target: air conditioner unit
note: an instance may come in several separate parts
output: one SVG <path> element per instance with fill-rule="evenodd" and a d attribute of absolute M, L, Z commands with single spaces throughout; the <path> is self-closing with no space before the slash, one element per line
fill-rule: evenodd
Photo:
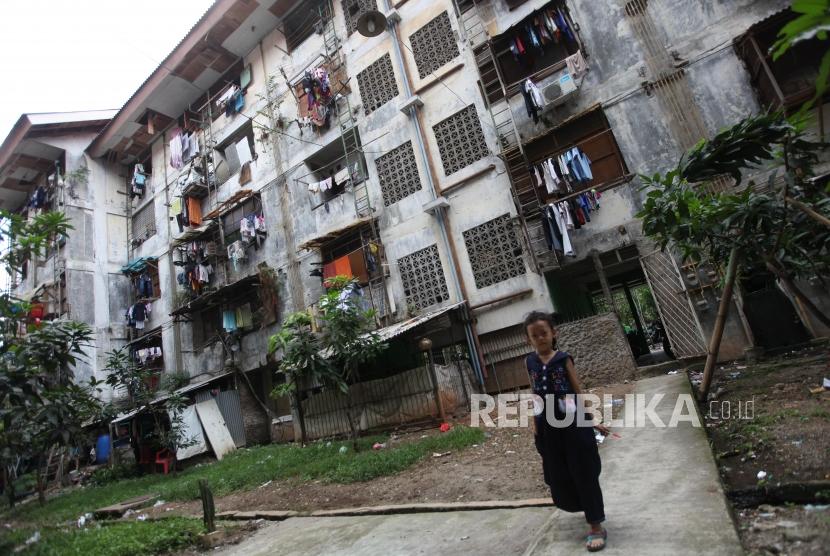
<path fill-rule="evenodd" d="M 568 73 L 563 73 L 559 79 L 548 85 L 543 90 L 543 96 L 547 107 L 552 106 L 558 106 L 564 103 L 572 97 L 577 92 L 578 87 L 572 76 Z"/>

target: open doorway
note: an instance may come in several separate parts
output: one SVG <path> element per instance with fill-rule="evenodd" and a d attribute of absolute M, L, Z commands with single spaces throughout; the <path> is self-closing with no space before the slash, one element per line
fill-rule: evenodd
<path fill-rule="evenodd" d="M 609 251 L 569 265 L 547 274 L 546 278 L 555 309 L 561 322 L 571 322 L 616 310 L 622 328 L 637 364 L 641 366 L 668 361 L 676 358 L 653 293 L 641 265 L 637 247 L 632 245 Z M 605 276 L 610 294 L 610 300 L 600 278 L 598 266 Z"/>

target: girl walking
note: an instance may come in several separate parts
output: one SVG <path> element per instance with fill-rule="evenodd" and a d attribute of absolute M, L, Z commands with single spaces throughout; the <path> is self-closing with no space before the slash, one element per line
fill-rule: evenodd
<path fill-rule="evenodd" d="M 593 427 L 589 425 L 579 426 L 576 419 L 566 426 L 553 427 L 545 417 L 548 410 L 546 406 L 533 420 L 536 447 L 542 458 L 545 483 L 550 487 L 554 504 L 560 509 L 570 512 L 584 512 L 590 527 L 586 540 L 587 551 L 598 551 L 605 547 L 607 532 L 601 525 L 605 518 L 602 494 L 599 482 L 601 464 L 593 428 L 608 435 L 608 429 L 600 424 Z M 582 388 L 575 371 L 573 360 L 569 354 L 556 349 L 557 332 L 553 315 L 535 310 L 527 316 L 524 323 L 529 342 L 535 351 L 528 355 L 526 362 L 533 393 L 545 400 L 545 404 L 554 403 L 553 410 L 557 420 L 563 420 L 569 408 L 570 399 L 565 398 L 567 394 L 582 394 Z"/>

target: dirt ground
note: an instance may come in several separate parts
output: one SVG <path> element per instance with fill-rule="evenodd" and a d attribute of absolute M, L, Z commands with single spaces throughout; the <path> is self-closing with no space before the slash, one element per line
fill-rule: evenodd
<path fill-rule="evenodd" d="M 820 390 L 824 377 L 830 378 L 830 348 L 824 346 L 792 351 L 753 365 L 740 362 L 718 368 L 711 391 L 717 393 L 716 398 L 703 406 L 707 429 L 727 493 L 759 487 L 769 487 L 830 479 L 830 390 Z M 733 509 L 744 547 L 754 554 L 825 554 L 830 540 L 830 490 L 820 492 L 814 504 L 763 505 L 756 507 Z M 699 376 L 691 373 L 693 384 Z"/>
<path fill-rule="evenodd" d="M 535 449 L 531 430 L 527 428 L 485 428 L 485 442 L 457 452 L 435 457 L 428 457 L 401 473 L 364 482 L 348 484 L 330 484 L 319 481 L 307 482 L 292 480 L 275 481 L 251 491 L 235 493 L 215 500 L 217 511 L 244 510 L 301 510 L 332 509 L 389 504 L 499 500 L 512 500 L 550 497 L 550 492 L 543 480 L 540 458 Z M 151 515 L 175 514 L 201 516 L 201 501 L 170 503 L 152 509 Z M 390 440 L 389 445 L 414 441 L 426 435 L 441 434 L 435 426 L 425 430 L 398 431 Z M 631 384 L 620 384 L 590 389 L 601 397 L 606 393 L 621 397 L 632 390 Z M 470 425 L 469 414 L 455 418 L 454 423 Z M 619 405 L 614 407 L 615 414 L 623 408 Z"/>

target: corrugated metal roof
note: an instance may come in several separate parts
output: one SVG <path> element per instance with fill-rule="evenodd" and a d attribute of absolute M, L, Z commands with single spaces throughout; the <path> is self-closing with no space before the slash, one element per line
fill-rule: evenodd
<path fill-rule="evenodd" d="M 376 333 L 380 336 L 382 340 L 387 340 L 400 335 L 418 326 L 436 318 L 463 305 L 466 302 L 459 302 L 413 318 L 379 329 Z"/>

